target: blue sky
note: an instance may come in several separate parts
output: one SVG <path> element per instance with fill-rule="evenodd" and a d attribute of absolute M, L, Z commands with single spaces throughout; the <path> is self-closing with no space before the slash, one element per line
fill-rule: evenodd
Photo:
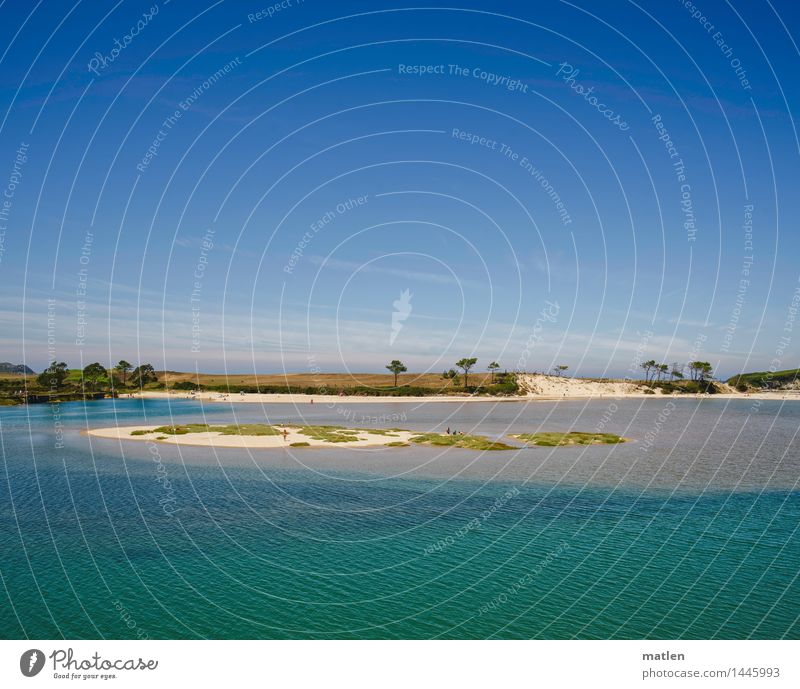
<path fill-rule="evenodd" d="M 244 372 L 378 370 L 397 357 L 414 370 L 442 371 L 467 354 L 514 369 L 545 370 L 562 363 L 579 375 L 630 375 L 642 357 L 681 363 L 697 358 L 711 361 L 721 374 L 800 366 L 792 317 L 799 291 L 797 89 L 797 10 L 792 2 L 468 2 L 450 10 L 372 2 L 151 2 L 7 2 L 0 7 L 2 120 L 0 183 L 9 202 L 0 218 L 0 358 L 42 369 L 51 355 L 71 362 L 151 361 L 158 369 Z M 405 289 L 412 295 L 399 310 L 395 303 Z"/>

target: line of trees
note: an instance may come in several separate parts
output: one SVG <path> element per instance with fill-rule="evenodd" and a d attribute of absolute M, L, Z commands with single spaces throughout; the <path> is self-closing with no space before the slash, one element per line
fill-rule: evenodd
<path fill-rule="evenodd" d="M 90 363 L 81 370 L 79 380 L 81 387 L 85 390 L 97 391 L 108 385 L 113 389 L 117 387 L 127 387 L 129 383 L 134 386 L 140 388 L 158 379 L 152 364 L 144 363 L 134 368 L 129 362 L 122 360 L 109 369 L 98 362 Z M 53 390 L 59 390 L 66 385 L 70 372 L 68 365 L 64 362 L 53 361 L 36 379 L 39 386 Z"/>
<path fill-rule="evenodd" d="M 713 367 L 709 362 L 701 361 L 693 361 L 695 362 L 690 362 L 688 366 L 693 380 L 701 381 L 702 382 L 713 377 Z"/>
<path fill-rule="evenodd" d="M 478 359 L 475 357 L 470 357 L 461 359 L 455 363 L 455 367 L 461 369 L 464 379 L 464 389 L 468 388 L 468 374 L 477 363 Z M 394 387 L 397 387 L 398 375 L 407 371 L 407 367 L 399 360 L 392 360 L 385 368 L 394 374 Z M 491 384 L 495 382 L 496 373 L 501 367 L 498 362 L 493 361 L 486 367 L 491 376 Z M 458 381 L 458 374 L 455 369 L 450 369 L 442 373 L 442 378 L 453 380 L 456 384 Z"/>
<path fill-rule="evenodd" d="M 680 380 L 684 379 L 684 375 L 681 367 L 676 363 L 670 365 L 662 363 L 658 363 L 653 359 L 641 363 L 641 367 L 644 371 L 645 377 L 645 382 L 650 383 L 658 382 L 663 378 L 669 377 L 669 381 Z M 713 368 L 710 362 L 702 361 L 691 361 L 687 366 L 692 381 L 704 382 L 713 378 Z"/>

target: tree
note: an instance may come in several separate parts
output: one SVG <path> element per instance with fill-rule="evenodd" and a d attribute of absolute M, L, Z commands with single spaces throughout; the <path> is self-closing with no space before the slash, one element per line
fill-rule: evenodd
<path fill-rule="evenodd" d="M 37 378 L 37 382 L 40 386 L 52 389 L 58 389 L 62 387 L 68 375 L 68 370 L 66 362 L 60 362 L 52 361 L 49 367 L 42 372 Z"/>
<path fill-rule="evenodd" d="M 150 382 L 155 382 L 157 379 L 153 366 L 149 364 L 142 364 L 135 368 L 132 374 L 132 381 L 134 385 L 140 388 Z"/>
<path fill-rule="evenodd" d="M 107 375 L 107 370 L 100 363 L 96 362 L 86 366 L 82 372 L 82 378 L 84 386 L 88 383 L 89 387 L 95 392 L 98 386 L 98 385 Z"/>
<path fill-rule="evenodd" d="M 692 380 L 703 382 L 708 378 L 712 378 L 713 368 L 709 362 L 697 361 L 689 362 L 689 367 L 691 374 Z"/>
<path fill-rule="evenodd" d="M 641 366 L 645 372 L 645 382 L 649 382 L 650 376 L 650 372 L 656 365 L 656 361 L 652 359 L 642 363 Z"/>
<path fill-rule="evenodd" d="M 465 385 L 464 383 L 465 390 L 468 386 L 468 373 L 471 368 L 477 363 L 477 358 L 463 358 L 454 364 L 463 370 L 465 379 Z"/>
<path fill-rule="evenodd" d="M 115 371 L 119 372 L 122 376 L 122 385 L 125 386 L 127 381 L 127 373 L 133 369 L 131 364 L 125 360 L 120 360 L 114 368 Z"/>
<path fill-rule="evenodd" d="M 659 364 L 655 366 L 656 380 L 660 380 L 661 376 L 667 373 L 670 367 L 666 364 Z"/>
<path fill-rule="evenodd" d="M 670 373 L 670 379 L 683 380 L 684 376 L 680 369 L 678 369 L 677 365 L 673 365 L 673 367 Z"/>
<path fill-rule="evenodd" d="M 394 374 L 394 387 L 397 387 L 398 374 L 407 371 L 407 367 L 399 360 L 393 360 L 385 367 L 389 370 Z"/>
<path fill-rule="evenodd" d="M 487 367 L 487 370 L 489 370 L 491 374 L 491 383 L 494 383 L 495 375 L 496 370 L 500 368 L 500 364 L 496 362 L 492 361 Z"/>
<path fill-rule="evenodd" d="M 558 365 L 554 367 L 554 369 L 556 371 L 556 375 L 560 377 L 564 371 L 568 370 L 569 367 L 566 365 Z"/>

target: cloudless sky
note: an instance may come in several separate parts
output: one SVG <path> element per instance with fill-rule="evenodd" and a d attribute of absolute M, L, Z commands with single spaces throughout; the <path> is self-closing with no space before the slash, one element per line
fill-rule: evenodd
<path fill-rule="evenodd" d="M 695 358 L 711 361 L 720 374 L 799 366 L 800 324 L 791 321 L 800 300 L 798 90 L 798 5 L 792 1 L 673 2 L 459 2 L 457 7 L 306 0 L 269 3 L 150 0 L 146 2 L 4 2 L 0 8 L 0 192 L 7 203 L 0 219 L 0 359 L 41 369 L 52 356 L 72 364 L 151 361 L 157 369 L 246 372 L 376 370 L 398 357 L 413 370 L 441 371 L 463 356 L 478 356 L 481 370 L 493 359 L 508 369 L 546 370 L 563 363 L 578 375 L 631 375 L 643 357 L 682 364 Z"/>

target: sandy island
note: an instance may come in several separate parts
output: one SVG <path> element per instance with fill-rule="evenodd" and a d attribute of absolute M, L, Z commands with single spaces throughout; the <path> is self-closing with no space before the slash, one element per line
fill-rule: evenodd
<path fill-rule="evenodd" d="M 481 435 L 411 431 L 399 429 L 372 429 L 286 424 L 241 424 L 216 425 L 191 423 L 168 426 L 139 426 L 103 428 L 86 431 L 89 435 L 107 439 L 158 442 L 180 445 L 232 448 L 356 447 L 408 447 L 412 444 L 439 447 L 455 447 L 482 451 L 515 450 L 530 446 L 558 447 L 580 445 L 619 444 L 630 440 L 614 434 L 595 432 L 539 432 L 507 435 L 523 445 L 513 445 Z"/>
<path fill-rule="evenodd" d="M 89 430 L 86 434 L 100 438 L 125 440 L 154 441 L 177 445 L 188 445 L 212 447 L 247 448 L 289 448 L 298 443 L 295 447 L 367 447 L 386 446 L 392 443 L 408 443 L 411 437 L 419 436 L 420 432 L 396 431 L 377 433 L 359 429 L 353 434 L 355 439 L 344 442 L 333 442 L 311 437 L 300 432 L 301 427 L 288 425 L 274 425 L 279 434 L 271 435 L 224 434 L 214 431 L 189 433 L 181 435 L 168 435 L 154 430 L 160 426 L 142 426 L 102 428 Z"/>

